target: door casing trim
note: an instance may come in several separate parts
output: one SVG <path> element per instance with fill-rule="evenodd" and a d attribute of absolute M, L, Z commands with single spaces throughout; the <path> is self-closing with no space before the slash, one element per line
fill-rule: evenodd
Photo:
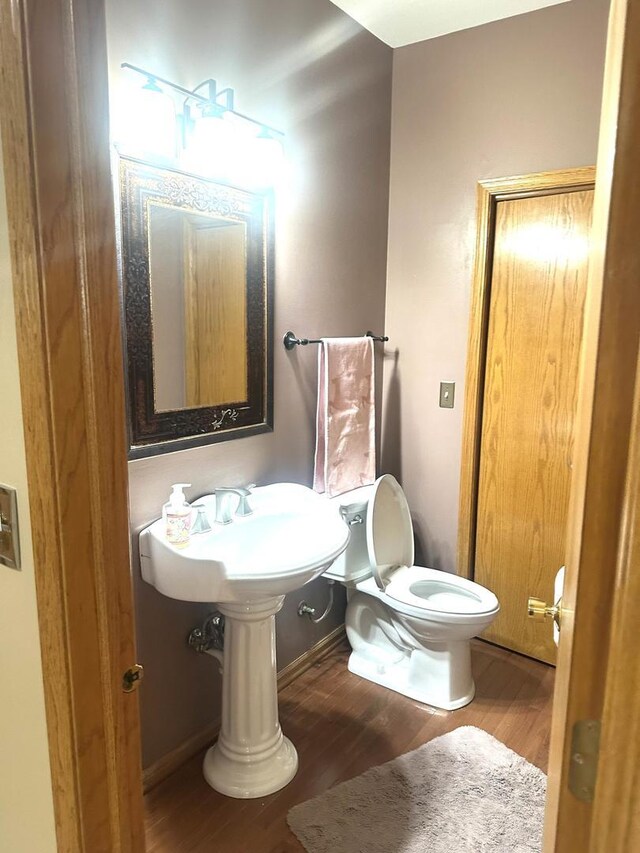
<path fill-rule="evenodd" d="M 59 853 L 139 853 L 144 850 L 138 707 L 136 694 L 122 693 L 122 674 L 135 660 L 128 522 L 128 497 L 123 378 L 113 204 L 109 157 L 107 65 L 104 0 L 0 0 L 1 127 L 18 343 L 18 352 L 44 691 L 57 844 Z"/>

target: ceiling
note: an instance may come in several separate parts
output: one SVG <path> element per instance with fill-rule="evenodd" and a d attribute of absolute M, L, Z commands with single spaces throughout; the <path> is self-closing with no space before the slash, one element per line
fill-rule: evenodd
<path fill-rule="evenodd" d="M 569 1 L 565 0 L 332 0 L 332 2 L 380 39 L 394 48 L 543 8 Z"/>

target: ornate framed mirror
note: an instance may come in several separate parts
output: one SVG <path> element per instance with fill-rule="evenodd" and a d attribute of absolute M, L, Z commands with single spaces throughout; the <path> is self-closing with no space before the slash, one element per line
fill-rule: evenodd
<path fill-rule="evenodd" d="M 263 432 L 273 429 L 273 309 L 274 247 L 272 194 L 247 191 L 128 158 L 120 158 L 121 238 L 121 265 L 131 459 Z"/>

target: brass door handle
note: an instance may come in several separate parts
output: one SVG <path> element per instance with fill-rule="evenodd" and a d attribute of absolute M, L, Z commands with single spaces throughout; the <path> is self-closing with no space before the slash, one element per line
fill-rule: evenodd
<path fill-rule="evenodd" d="M 562 599 L 559 599 L 554 605 L 550 606 L 545 601 L 531 596 L 528 600 L 528 617 L 538 621 L 542 621 L 548 617 L 552 618 L 560 629 Z"/>

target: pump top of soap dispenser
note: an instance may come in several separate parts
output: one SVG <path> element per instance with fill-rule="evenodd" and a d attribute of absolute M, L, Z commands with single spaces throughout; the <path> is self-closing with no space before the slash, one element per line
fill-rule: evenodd
<path fill-rule="evenodd" d="M 172 507 L 177 509 L 183 507 L 187 502 L 183 490 L 185 488 L 189 488 L 192 484 L 182 483 L 172 484 L 172 491 L 168 501 Z"/>

